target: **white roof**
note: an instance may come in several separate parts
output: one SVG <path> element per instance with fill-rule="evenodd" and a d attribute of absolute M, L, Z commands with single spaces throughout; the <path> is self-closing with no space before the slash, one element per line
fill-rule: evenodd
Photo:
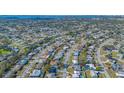
<path fill-rule="evenodd" d="M 74 71 L 74 74 L 80 74 L 80 72 L 78 71 Z"/>
<path fill-rule="evenodd" d="M 116 75 L 120 77 L 124 77 L 124 72 L 120 72 L 116 73 Z"/>
<path fill-rule="evenodd" d="M 74 78 L 78 78 L 80 76 L 77 74 L 73 74 L 72 77 Z"/>
<path fill-rule="evenodd" d="M 76 60 L 72 60 L 72 61 L 74 64 L 79 62 Z"/>
<path fill-rule="evenodd" d="M 93 67 L 94 69 L 94 65 L 92 64 L 85 64 L 91 67 L 89 68 Z"/>

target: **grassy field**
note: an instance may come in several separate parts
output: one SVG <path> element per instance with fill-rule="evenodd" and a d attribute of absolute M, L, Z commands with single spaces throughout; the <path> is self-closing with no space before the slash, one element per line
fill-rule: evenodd
<path fill-rule="evenodd" d="M 99 78 L 106 78 L 105 74 L 101 74 L 100 73 Z"/>
<path fill-rule="evenodd" d="M 85 64 L 86 60 L 86 57 L 87 53 L 86 49 L 83 49 L 80 54 L 79 59 L 80 62 L 84 62 Z"/>
<path fill-rule="evenodd" d="M 71 53 L 70 57 L 67 63 L 70 64 L 72 63 L 73 57 L 73 53 Z"/>
<path fill-rule="evenodd" d="M 117 58 L 117 56 L 118 52 L 116 52 L 112 51 L 112 56 L 113 58 Z"/>
<path fill-rule="evenodd" d="M 11 51 L 9 50 L 4 49 L 0 49 L 0 55 L 4 55 L 11 54 Z"/>

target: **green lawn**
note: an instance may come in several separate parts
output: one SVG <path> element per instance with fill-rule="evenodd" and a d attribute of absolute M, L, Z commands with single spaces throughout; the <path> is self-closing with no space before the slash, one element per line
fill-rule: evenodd
<path fill-rule="evenodd" d="M 80 54 L 79 59 L 80 62 L 81 60 L 84 64 L 86 61 L 86 57 L 87 53 L 86 49 L 83 49 Z"/>
<path fill-rule="evenodd" d="M 99 78 L 106 78 L 105 74 L 103 74 L 105 73 L 101 74 L 100 73 Z"/>
<path fill-rule="evenodd" d="M 112 57 L 115 58 L 117 57 L 118 52 L 116 52 L 112 51 Z"/>
<path fill-rule="evenodd" d="M 6 55 L 11 53 L 11 51 L 9 50 L 4 49 L 0 49 L 0 55 Z"/>
<path fill-rule="evenodd" d="M 73 59 L 73 54 L 72 52 L 68 61 L 68 64 L 71 64 Z"/>

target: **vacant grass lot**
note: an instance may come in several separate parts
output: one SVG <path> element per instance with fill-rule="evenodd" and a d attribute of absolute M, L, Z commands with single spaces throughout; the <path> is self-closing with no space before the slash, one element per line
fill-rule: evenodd
<path fill-rule="evenodd" d="M 9 50 L 4 49 L 0 49 L 0 55 L 4 55 L 11 54 L 11 51 Z"/>
<path fill-rule="evenodd" d="M 87 53 L 86 49 L 83 49 L 80 54 L 79 59 L 79 61 L 85 64 L 86 62 L 86 57 Z"/>

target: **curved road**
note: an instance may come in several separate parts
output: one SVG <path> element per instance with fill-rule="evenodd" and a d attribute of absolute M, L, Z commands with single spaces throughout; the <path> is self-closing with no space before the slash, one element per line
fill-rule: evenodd
<path fill-rule="evenodd" d="M 108 40 L 104 42 L 101 44 L 100 45 L 100 46 L 97 51 L 97 57 L 98 61 L 104 68 L 105 74 L 107 78 L 110 78 L 110 76 L 106 70 L 105 66 L 104 66 L 102 61 L 100 57 L 100 50 L 102 47 L 103 46 L 109 44 L 111 43 L 109 42 L 114 42 L 114 39 L 108 39 Z"/>

